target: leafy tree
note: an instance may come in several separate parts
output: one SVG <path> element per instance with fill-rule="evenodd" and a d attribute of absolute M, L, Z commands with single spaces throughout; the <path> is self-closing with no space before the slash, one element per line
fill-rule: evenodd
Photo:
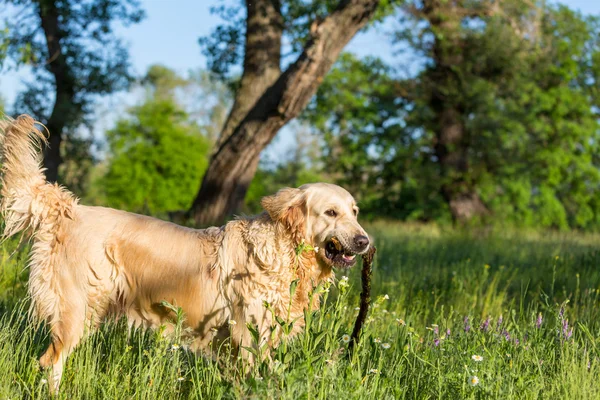
<path fill-rule="evenodd" d="M 4 32 L 0 34 L 0 65 L 8 69 L 10 59 L 16 67 L 29 65 L 35 77 L 27 83 L 26 90 L 20 94 L 14 107 L 19 113 L 28 112 L 44 123 L 51 133 L 49 146 L 46 150 L 44 157 L 47 178 L 51 181 L 59 179 L 59 167 L 62 162 L 61 154 L 71 150 L 70 146 L 86 143 L 74 140 L 65 149 L 61 144 L 64 137 L 73 135 L 76 128 L 92 115 L 95 97 L 126 88 L 131 80 L 127 50 L 113 32 L 114 24 L 120 21 L 126 25 L 138 22 L 144 17 L 137 0 L 0 0 L 0 8 L 12 7 L 14 18 L 8 19 Z"/>
<path fill-rule="evenodd" d="M 403 218 L 444 219 L 451 217 L 456 221 L 465 222 L 475 217 L 494 217 L 499 221 L 536 226 L 589 228 L 597 224 L 600 213 L 596 196 L 600 179 L 598 175 L 598 115 L 597 80 L 600 64 L 595 63 L 599 52 L 597 19 L 584 17 L 563 6 L 539 7 L 523 2 L 426 2 L 409 3 L 402 17 L 407 28 L 398 32 L 397 39 L 424 57 L 425 67 L 412 79 L 394 77 L 394 71 L 375 60 L 358 60 L 348 56 L 342 58 L 325 81 L 305 115 L 327 138 L 328 171 L 337 171 L 345 184 L 356 185 L 372 211 Z"/>
<path fill-rule="evenodd" d="M 406 113 L 403 107 L 403 100 L 398 97 L 398 85 L 392 76 L 392 69 L 377 58 L 368 58 L 361 60 L 348 53 L 344 53 L 321 86 L 314 99 L 303 114 L 302 119 L 310 123 L 321 133 L 326 144 L 323 157 L 324 170 L 329 171 L 334 179 L 352 192 L 362 207 L 373 207 L 385 214 L 384 210 L 395 205 L 398 196 L 391 194 L 397 189 L 399 174 L 392 162 L 403 154 L 416 151 L 415 144 L 402 138 L 405 133 L 397 123 L 390 125 L 388 121 L 401 121 Z M 377 206 L 372 203 L 383 198 L 387 199 Z"/>
<path fill-rule="evenodd" d="M 144 103 L 131 109 L 128 118 L 119 120 L 115 128 L 107 132 L 109 151 L 105 175 L 100 179 L 99 186 L 104 188 L 105 201 L 110 206 L 137 212 L 166 215 L 166 212 L 184 207 L 191 202 L 196 191 L 198 182 L 207 166 L 210 144 L 203 134 L 201 127 L 190 121 L 189 116 L 175 100 L 175 89 L 186 82 L 170 70 L 161 66 L 152 66 L 144 80 L 148 88 L 147 98 Z"/>
<path fill-rule="evenodd" d="M 370 0 L 309 1 L 301 0 L 247 0 L 245 6 L 219 7 L 214 10 L 223 16 L 226 22 L 215 30 L 210 38 L 200 39 L 211 69 L 222 76 L 232 76 L 232 68 L 242 63 L 242 76 L 237 84 L 233 105 L 219 137 L 208 169 L 190 211 L 198 225 L 220 222 L 227 215 L 239 209 L 258 166 L 260 153 L 286 123 L 299 115 L 316 91 L 320 83 L 345 45 L 371 18 L 390 9 L 390 1 Z M 283 38 L 290 39 L 293 60 L 283 60 Z M 284 61 L 290 65 L 282 71 Z"/>

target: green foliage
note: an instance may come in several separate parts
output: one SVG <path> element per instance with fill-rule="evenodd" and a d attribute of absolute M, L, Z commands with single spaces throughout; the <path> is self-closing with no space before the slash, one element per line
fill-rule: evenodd
<path fill-rule="evenodd" d="M 171 99 L 150 98 L 145 103 L 130 110 L 130 118 L 118 121 L 115 128 L 107 132 L 107 138 L 110 150 L 107 173 L 101 181 L 106 194 L 106 201 L 109 206 L 136 212 L 155 214 L 188 208 L 197 190 L 197 186 L 208 164 L 209 143 L 202 135 L 199 127 L 189 123 L 187 114 Z"/>
<path fill-rule="evenodd" d="M 235 359 L 228 357 L 227 347 L 223 347 L 219 363 L 184 349 L 185 338 L 138 330 L 129 333 L 125 322 L 105 324 L 77 348 L 66 364 L 61 398 L 77 399 L 116 398 L 146 399 L 219 398 L 419 399 L 432 398 L 490 399 L 561 398 L 596 399 L 600 396 L 598 339 L 600 330 L 598 251 L 598 235 L 515 233 L 473 235 L 427 227 L 376 223 L 367 227 L 379 246 L 373 273 L 374 301 L 358 347 L 352 359 L 346 359 L 346 337 L 352 330 L 360 290 L 359 267 L 345 272 L 350 279 L 340 279 L 335 286 L 317 288 L 326 297 L 322 311 L 306 313 L 306 327 L 295 340 L 285 342 L 271 353 L 272 364 L 258 363 L 246 373 L 235 372 Z M 47 377 L 36 361 L 48 342 L 48 331 L 26 320 L 27 302 L 0 306 L 0 377 L 0 398 L 44 398 L 48 396 Z M 23 254 L 15 259 L 16 270 L 24 270 Z M 0 287 L 0 293 L 10 292 L 10 279 Z M 178 315 L 175 332 L 181 332 L 182 314 Z M 470 384 L 473 375 L 480 381 L 475 387 Z M 290 325 L 282 319 L 279 325 Z"/>
<path fill-rule="evenodd" d="M 598 18 L 587 18 L 563 6 L 533 8 L 529 3 L 501 2 L 501 11 L 474 18 L 487 3 L 463 3 L 464 9 L 452 3 L 440 3 L 447 17 L 436 24 L 429 23 L 433 17 L 420 13 L 417 2 L 403 15 L 396 40 L 424 58 L 424 67 L 414 77 L 402 78 L 392 68 L 374 59 L 359 60 L 350 55 L 343 55 L 326 79 L 305 116 L 326 138 L 325 161 L 329 172 L 357 195 L 368 213 L 404 219 L 448 221 L 451 216 L 441 187 L 450 180 L 474 189 L 491 211 L 495 223 L 561 228 L 600 229 L 600 209 L 596 194 L 600 186 L 598 95 L 599 64 L 594 62 L 600 51 Z M 467 170 L 443 170 L 439 157 L 440 109 L 458 110 L 464 135 L 458 146 L 464 149 Z"/>
<path fill-rule="evenodd" d="M 166 212 L 187 209 L 192 201 L 207 165 L 216 130 L 222 125 L 230 99 L 230 93 L 223 84 L 204 71 L 194 71 L 185 79 L 163 65 L 154 65 L 149 67 L 147 74 L 141 79 L 133 94 L 142 92 L 143 96 L 138 105 L 129 109 L 127 116 L 119 120 L 114 128 L 106 132 L 107 146 L 105 160 L 91 167 L 89 180 L 85 182 L 83 201 L 87 204 L 108 206 L 166 218 Z"/>
<path fill-rule="evenodd" d="M 0 313 L 3 309 L 3 304 L 9 306 L 13 306 L 24 298 L 27 294 L 26 281 L 28 277 L 29 271 L 25 266 L 27 262 L 27 251 L 29 251 L 29 246 L 23 246 L 24 250 L 19 248 L 21 244 L 17 239 L 11 239 L 2 243 L 0 247 L 0 280 Z"/>

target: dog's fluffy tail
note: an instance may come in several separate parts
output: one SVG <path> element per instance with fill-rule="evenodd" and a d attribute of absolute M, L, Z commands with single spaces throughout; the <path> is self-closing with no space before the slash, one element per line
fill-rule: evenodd
<path fill-rule="evenodd" d="M 57 185 L 47 183 L 41 165 L 41 145 L 46 143 L 46 139 L 42 131 L 36 127 L 36 123 L 31 117 L 23 115 L 14 120 L 0 116 L 0 152 L 2 167 L 0 211 L 4 220 L 5 227 L 2 237 L 7 238 L 21 232 L 32 234 L 44 227 L 46 232 L 51 231 L 61 217 L 70 216 L 77 200 L 68 192 Z"/>

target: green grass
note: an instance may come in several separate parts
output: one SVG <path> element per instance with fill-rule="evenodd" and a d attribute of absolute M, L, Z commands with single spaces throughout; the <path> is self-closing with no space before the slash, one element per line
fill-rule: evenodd
<path fill-rule="evenodd" d="M 309 316 L 306 332 L 275 350 L 272 365 L 258 365 L 248 375 L 237 375 L 224 356 L 219 363 L 174 347 L 178 339 L 166 339 L 156 332 L 136 332 L 128 338 L 123 322 L 104 326 L 70 356 L 59 397 L 67 399 L 274 398 L 297 399 L 389 399 L 536 398 L 600 399 L 600 362 L 598 349 L 600 334 L 600 237 L 594 235 L 478 232 L 470 234 L 433 228 L 379 223 L 368 227 L 379 246 L 373 279 L 374 305 L 357 352 L 348 361 L 342 337 L 351 331 L 360 288 L 359 267 L 349 271 L 350 288 L 332 286 L 327 294 L 327 307 Z M 7 259 L 16 246 L 8 242 L 0 254 L 4 265 L 0 278 L 0 399 L 46 398 L 48 394 L 44 373 L 39 371 L 37 359 L 49 341 L 46 330 L 27 321 L 23 298 L 24 260 L 22 251 Z M 474 375 L 480 380 L 475 387 L 469 383 Z M 484 358 L 479 362 L 472 359 L 473 354 Z M 536 325 L 541 312 L 541 327 Z"/>

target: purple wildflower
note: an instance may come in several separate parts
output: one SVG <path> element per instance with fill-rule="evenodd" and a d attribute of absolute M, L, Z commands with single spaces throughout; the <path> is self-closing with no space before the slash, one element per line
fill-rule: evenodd
<path fill-rule="evenodd" d="M 573 327 L 569 327 L 569 324 L 568 319 L 563 319 L 562 322 L 562 328 L 559 334 L 561 341 L 565 341 L 569 340 L 572 336 L 573 332 Z"/>
<path fill-rule="evenodd" d="M 447 328 L 446 332 L 446 336 L 449 337 L 451 336 L 451 332 L 450 328 Z"/>
<path fill-rule="evenodd" d="M 515 338 L 515 345 L 517 345 L 518 346 L 520 342 L 518 338 Z"/>
<path fill-rule="evenodd" d="M 537 329 L 541 328 L 541 326 L 543 321 L 542 317 L 542 313 L 540 312 L 538 315 L 537 319 L 536 320 L 536 327 Z"/>
<path fill-rule="evenodd" d="M 498 317 L 497 326 L 498 331 L 501 327 L 503 322 L 503 317 L 501 314 L 499 318 Z"/>
<path fill-rule="evenodd" d="M 565 308 L 564 304 L 562 304 L 560 309 L 559 314 L 560 319 L 563 320 L 564 316 Z"/>
<path fill-rule="evenodd" d="M 440 345 L 439 328 L 439 326 L 435 324 L 433 324 L 432 327 L 433 327 L 434 339 L 434 344 L 436 347 Z"/>
<path fill-rule="evenodd" d="M 467 315 L 464 319 L 464 329 L 467 334 L 470 331 L 471 327 L 469 322 L 469 318 Z"/>
<path fill-rule="evenodd" d="M 511 337 L 509 332 L 505 330 L 504 331 L 503 329 L 502 334 L 508 342 L 509 340 L 510 342 Z"/>
<path fill-rule="evenodd" d="M 480 326 L 480 330 L 484 332 L 488 332 L 490 321 L 490 317 L 488 316 L 485 321 L 482 322 Z"/>

